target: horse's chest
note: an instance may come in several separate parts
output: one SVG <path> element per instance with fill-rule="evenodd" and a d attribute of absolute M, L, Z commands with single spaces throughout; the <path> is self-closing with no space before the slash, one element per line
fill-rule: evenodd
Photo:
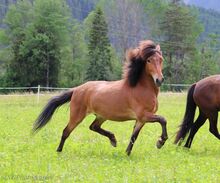
<path fill-rule="evenodd" d="M 150 101 L 149 100 L 149 105 L 147 105 L 147 106 L 149 110 L 150 111 L 154 113 L 158 110 L 158 101 L 156 97 L 154 98 Z M 147 101 L 146 103 L 148 103 Z"/>
<path fill-rule="evenodd" d="M 138 103 L 139 107 L 148 111 L 149 112 L 155 113 L 157 111 L 158 107 L 158 101 L 156 96 L 147 96 L 149 97 L 144 97 L 144 98 L 137 100 L 139 101 Z"/>

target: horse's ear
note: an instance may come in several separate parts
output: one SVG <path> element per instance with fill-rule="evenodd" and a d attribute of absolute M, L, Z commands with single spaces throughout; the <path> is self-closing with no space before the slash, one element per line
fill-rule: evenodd
<path fill-rule="evenodd" d="M 156 45 L 156 50 L 160 52 L 161 56 L 162 55 L 162 51 L 160 49 L 160 45 L 158 45 L 160 44 Z"/>

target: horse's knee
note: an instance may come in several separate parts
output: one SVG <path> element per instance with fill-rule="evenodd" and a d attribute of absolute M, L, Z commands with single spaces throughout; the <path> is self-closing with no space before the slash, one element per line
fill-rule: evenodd
<path fill-rule="evenodd" d="M 161 115 L 160 120 L 161 125 L 166 126 L 167 124 L 167 120 L 163 117 Z"/>

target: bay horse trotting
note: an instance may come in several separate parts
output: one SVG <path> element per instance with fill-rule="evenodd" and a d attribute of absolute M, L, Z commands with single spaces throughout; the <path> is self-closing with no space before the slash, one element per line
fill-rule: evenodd
<path fill-rule="evenodd" d="M 134 143 L 137 138 L 140 131 L 146 122 L 154 123 L 155 122 L 159 122 L 162 127 L 162 134 L 157 142 L 157 147 L 159 148 L 163 146 L 168 137 L 167 135 L 166 120 L 161 116 L 155 115 L 158 105 L 157 97 L 159 92 L 159 88 L 163 81 L 162 68 L 163 59 L 159 44 L 155 45 L 152 41 L 147 40 L 140 42 L 139 47 L 128 51 L 126 57 L 126 62 L 124 68 L 124 72 L 123 79 L 116 81 L 91 81 L 63 93 L 51 99 L 45 107 L 37 119 L 32 130 L 36 131 L 44 126 L 51 118 L 56 109 L 63 104 L 70 101 L 70 117 L 69 122 L 63 132 L 57 152 L 61 152 L 65 141 L 70 134 L 80 123 L 87 115 L 91 113 L 97 116 L 90 126 L 90 129 L 104 136 L 108 137 L 113 147 L 116 147 L 117 142 L 114 134 L 101 128 L 101 125 L 107 120 L 119 121 L 136 120 L 136 122 L 126 151 L 129 156 L 130 154 Z"/>
<path fill-rule="evenodd" d="M 176 136 L 175 143 L 180 145 L 187 135 L 189 132 L 189 135 L 185 145 L 185 147 L 190 148 L 194 137 L 196 133 L 199 129 L 205 122 L 208 118 L 209 122 L 209 130 L 213 135 L 219 139 L 220 139 L 220 135 L 217 128 L 218 112 L 220 109 L 220 75 L 215 75 L 203 79 L 199 81 L 191 86 L 188 92 L 186 108 L 185 115 L 179 130 Z M 199 114 L 194 123 L 194 121 L 196 106 L 198 106 L 199 110 Z"/>

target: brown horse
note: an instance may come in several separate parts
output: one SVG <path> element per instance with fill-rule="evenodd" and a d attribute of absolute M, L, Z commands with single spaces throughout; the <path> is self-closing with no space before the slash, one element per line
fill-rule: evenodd
<path fill-rule="evenodd" d="M 140 131 L 146 122 L 159 122 L 162 127 L 162 134 L 157 143 L 158 148 L 162 147 L 167 139 L 166 120 L 162 117 L 154 114 L 157 110 L 158 106 L 157 96 L 159 91 L 159 86 L 163 83 L 162 66 L 163 59 L 159 44 L 155 45 L 152 41 L 147 40 L 140 43 L 139 47 L 128 51 L 126 59 L 127 63 L 124 69 L 124 76 L 122 80 L 108 82 L 106 81 L 91 81 L 79 86 L 51 99 L 46 106 L 35 122 L 33 130 L 36 131 L 45 125 L 51 118 L 56 109 L 63 104 L 70 101 L 70 117 L 69 122 L 63 132 L 57 152 L 61 152 L 65 141 L 70 134 L 80 123 L 86 116 L 88 114 L 93 113 L 96 117 L 92 124 L 90 125 L 90 129 L 109 138 L 112 146 L 116 147 L 116 139 L 113 133 L 101 128 L 101 125 L 107 120 L 119 121 L 136 120 L 136 121 L 130 141 L 126 151 L 128 155 L 130 154 L 134 143 L 137 138 Z"/>
<path fill-rule="evenodd" d="M 179 144 L 183 141 L 188 133 L 189 133 L 189 135 L 185 145 L 185 147 L 190 148 L 194 137 L 196 133 L 199 129 L 205 122 L 208 118 L 210 126 L 209 130 L 213 135 L 219 139 L 220 139 L 220 135 L 217 128 L 218 112 L 220 109 L 220 75 L 214 75 L 201 80 L 191 86 L 188 92 L 186 108 L 185 115 L 179 130 L 176 136 L 175 143 L 181 142 Z M 194 121 L 196 106 L 198 106 L 199 110 L 199 114 L 195 122 Z"/>

